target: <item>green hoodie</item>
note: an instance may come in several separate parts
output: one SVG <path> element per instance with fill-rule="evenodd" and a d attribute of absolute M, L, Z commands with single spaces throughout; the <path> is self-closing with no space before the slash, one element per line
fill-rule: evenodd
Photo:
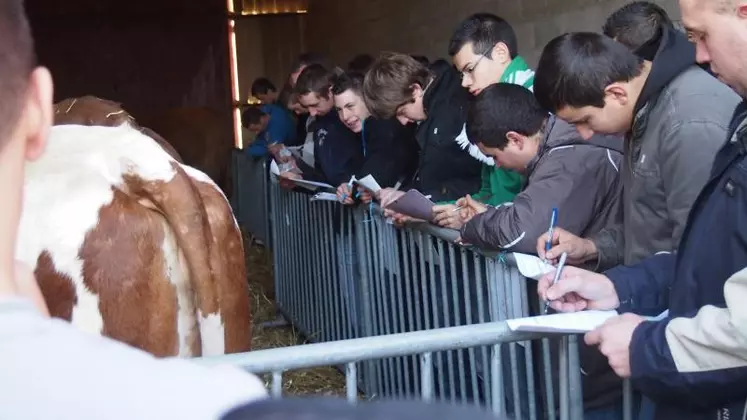
<path fill-rule="evenodd" d="M 507 202 L 511 202 L 521 190 L 523 183 L 523 176 L 518 172 L 492 165 L 484 164 L 481 177 L 482 181 L 480 190 L 471 196 L 476 200 L 489 205 L 494 206 Z M 501 83 L 508 83 L 517 84 L 525 87 L 531 91 L 533 88 L 534 74 L 522 57 L 516 56 L 504 72 L 500 80 Z M 482 154 L 476 146 L 469 143 L 464 129 L 462 133 L 456 140 L 464 148 L 468 148 L 469 154 L 486 164 L 489 159 Z M 440 204 L 454 204 L 454 201 L 439 203 Z"/>

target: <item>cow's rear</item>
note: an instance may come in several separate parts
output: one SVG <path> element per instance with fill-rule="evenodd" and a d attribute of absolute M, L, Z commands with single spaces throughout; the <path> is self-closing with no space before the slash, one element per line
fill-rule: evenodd
<path fill-rule="evenodd" d="M 53 316 L 64 318 L 90 333 L 103 334 L 161 356 L 194 356 L 249 351 L 251 338 L 249 304 L 241 237 L 227 201 L 218 188 L 201 172 L 178 163 L 154 141 L 126 123 L 119 127 L 58 126 L 53 128 L 47 152 L 42 159 L 27 166 L 24 206 L 17 254 L 19 258 L 35 267 L 40 286 Z"/>

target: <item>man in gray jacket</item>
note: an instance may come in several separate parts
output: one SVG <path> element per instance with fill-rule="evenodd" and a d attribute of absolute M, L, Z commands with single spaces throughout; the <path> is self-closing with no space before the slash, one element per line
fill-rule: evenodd
<path fill-rule="evenodd" d="M 545 256 L 544 247 L 546 233 L 538 238 L 535 247 L 540 256 L 553 260 L 563 252 L 568 252 L 570 264 L 596 262 L 596 270 L 602 270 L 620 264 L 632 264 L 657 252 L 675 252 L 693 202 L 708 178 L 715 154 L 724 142 L 732 113 L 739 100 L 735 93 L 696 65 L 693 46 L 679 31 L 663 24 L 652 41 L 656 52 L 652 61 L 645 60 L 610 38 L 594 33 L 575 33 L 560 35 L 547 45 L 540 60 L 535 81 L 535 95 L 543 106 L 576 127 L 583 136 L 588 137 L 595 133 L 626 133 L 625 158 L 622 168 L 624 187 L 624 222 L 619 225 L 580 239 L 577 234 L 561 229 L 554 230 L 552 241 L 555 246 Z"/>
<path fill-rule="evenodd" d="M 619 176 L 622 140 L 617 137 L 594 136 L 590 141 L 584 141 L 574 127 L 543 110 L 530 91 L 520 86 L 500 83 L 488 87 L 481 92 L 470 107 L 467 123 L 468 136 L 484 154 L 493 158 L 501 166 L 524 174 L 527 182 L 512 202 L 491 208 L 468 197 L 459 201 L 461 216 L 466 223 L 461 230 L 461 240 L 482 248 L 534 253 L 535 240 L 548 225 L 554 208 L 558 209 L 557 225 L 579 235 L 589 235 L 622 221 L 622 181 Z"/>

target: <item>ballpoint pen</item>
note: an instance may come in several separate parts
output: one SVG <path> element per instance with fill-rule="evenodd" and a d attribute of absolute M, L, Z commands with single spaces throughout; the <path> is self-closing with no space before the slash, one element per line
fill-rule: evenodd
<path fill-rule="evenodd" d="M 558 210 L 557 208 L 553 208 L 552 211 L 549 229 L 548 230 L 548 237 L 546 243 L 545 252 L 547 253 L 551 249 L 552 245 L 553 230 L 557 222 Z M 546 261 L 546 258 L 543 258 L 543 261 Z"/>
<path fill-rule="evenodd" d="M 552 285 L 554 286 L 559 281 L 561 274 L 563 268 L 565 264 L 567 256 L 567 253 L 563 252 L 560 257 L 559 263 L 555 272 L 553 279 Z M 544 307 L 544 314 L 546 315 L 548 311 L 550 302 L 550 301 L 546 299 Z"/>

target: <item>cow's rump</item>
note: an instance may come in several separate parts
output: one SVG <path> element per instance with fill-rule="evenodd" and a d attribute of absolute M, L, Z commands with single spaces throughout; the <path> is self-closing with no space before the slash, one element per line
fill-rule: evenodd
<path fill-rule="evenodd" d="M 23 210 L 17 249 L 18 258 L 34 267 L 39 283 L 52 315 L 68 320 L 81 329 L 96 334 L 103 334 L 161 356 L 196 356 L 246 351 L 250 349 L 251 328 L 243 249 L 240 233 L 225 196 L 205 174 L 179 163 L 151 138 L 127 123 L 114 127 L 60 125 L 52 128 L 47 151 L 39 161 L 27 163 Z"/>

